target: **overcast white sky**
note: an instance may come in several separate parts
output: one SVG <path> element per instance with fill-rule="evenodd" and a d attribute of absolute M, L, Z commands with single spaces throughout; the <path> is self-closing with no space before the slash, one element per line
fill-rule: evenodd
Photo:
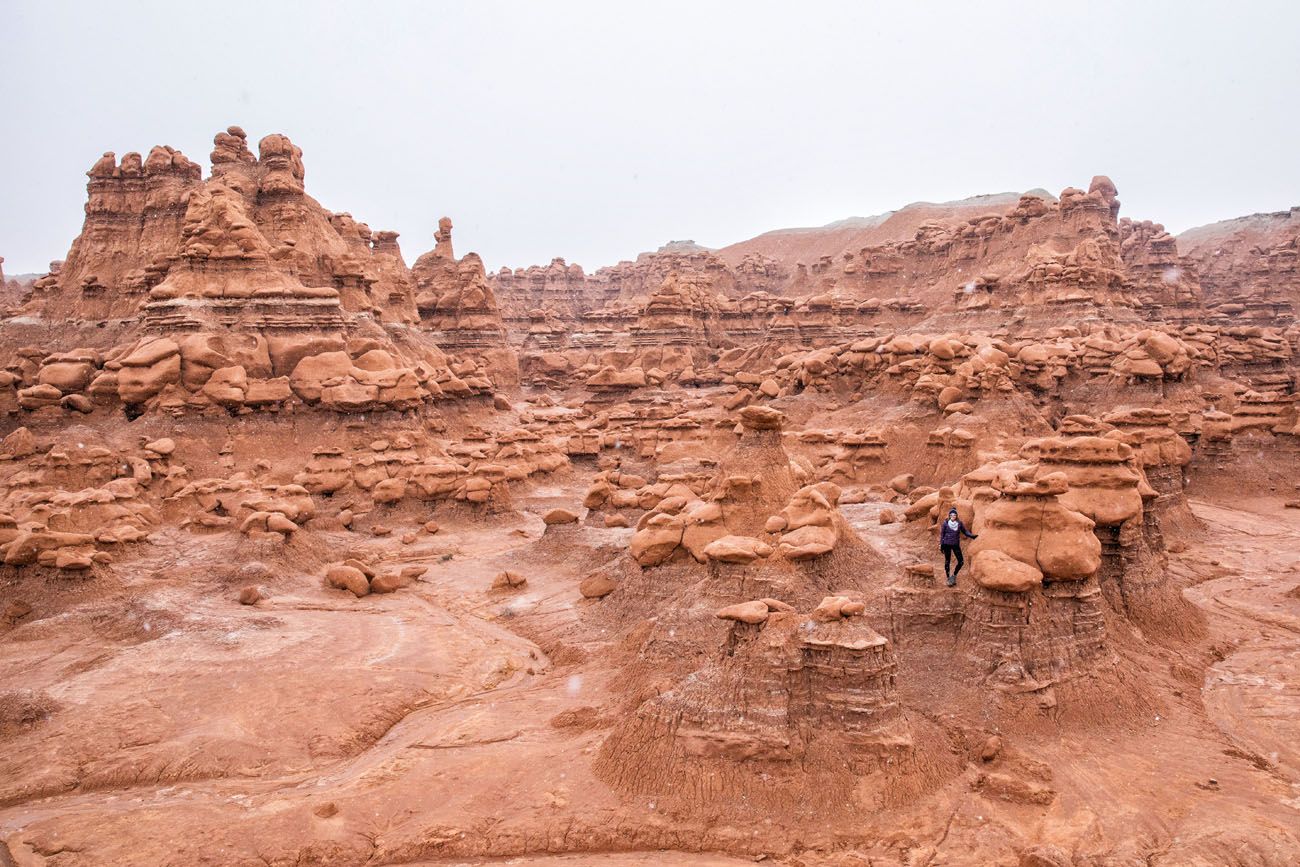
<path fill-rule="evenodd" d="M 947 200 L 987 192 L 1086 185 L 1094 173 L 1113 177 L 1128 216 L 1161 220 L 1174 231 L 1228 217 L 1300 204 L 1300 3 L 808 2 L 383 2 L 58 3 L 0 0 L 0 250 L 7 274 L 40 270 L 64 253 L 81 226 L 86 170 L 105 149 L 121 153 L 170 143 L 206 167 L 213 133 L 239 123 L 254 143 L 267 132 L 284 132 L 305 150 L 308 191 L 330 209 L 347 210 L 373 227 L 399 230 L 408 262 L 430 247 L 438 216 L 454 218 L 458 252 L 477 250 L 491 268 L 543 263 L 558 255 L 593 269 L 678 238 L 718 247 L 769 230 L 882 212 L 916 200 Z"/>

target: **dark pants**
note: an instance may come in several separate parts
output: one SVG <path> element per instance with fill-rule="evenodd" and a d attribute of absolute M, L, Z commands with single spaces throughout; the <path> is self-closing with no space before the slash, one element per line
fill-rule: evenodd
<path fill-rule="evenodd" d="M 960 543 L 956 544 L 943 544 L 940 546 L 944 556 L 945 566 L 945 573 L 955 579 L 956 576 L 964 564 L 964 559 L 960 545 Z M 956 570 L 950 570 L 951 559 L 955 554 L 956 561 Z"/>

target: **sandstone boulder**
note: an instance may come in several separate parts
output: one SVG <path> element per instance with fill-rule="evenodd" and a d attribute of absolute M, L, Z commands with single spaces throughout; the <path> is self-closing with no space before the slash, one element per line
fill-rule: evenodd
<path fill-rule="evenodd" d="M 491 589 L 496 590 L 515 590 L 523 588 L 527 583 L 526 577 L 516 572 L 507 570 L 498 573 L 494 578 L 491 585 Z"/>
<path fill-rule="evenodd" d="M 328 586 L 349 591 L 358 598 L 368 594 L 370 590 L 370 584 L 368 578 L 361 570 L 351 566 L 340 564 L 328 568 L 325 577 Z"/>
<path fill-rule="evenodd" d="M 577 523 L 580 517 L 574 512 L 570 510 L 562 508 L 556 508 L 547 512 L 543 517 L 544 524 L 548 526 Z"/>
<path fill-rule="evenodd" d="M 634 559 L 643 567 L 658 565 L 666 561 L 681 544 L 686 525 L 681 518 L 663 513 L 650 516 L 643 527 L 634 534 L 630 543 L 630 550 Z"/>
<path fill-rule="evenodd" d="M 773 550 L 771 546 L 753 537 L 733 535 L 726 535 L 714 540 L 703 548 L 704 555 L 710 560 L 727 563 L 747 563 L 769 556 Z"/>
<path fill-rule="evenodd" d="M 976 582 L 987 589 L 1005 592 L 1022 593 L 1042 586 L 1043 574 L 1036 567 L 1015 559 L 996 549 L 986 549 L 978 552 L 972 559 L 972 569 Z"/>
<path fill-rule="evenodd" d="M 750 624 L 759 624 L 766 621 L 770 613 L 768 605 L 762 601 L 751 601 L 725 607 L 715 612 L 715 618 Z"/>

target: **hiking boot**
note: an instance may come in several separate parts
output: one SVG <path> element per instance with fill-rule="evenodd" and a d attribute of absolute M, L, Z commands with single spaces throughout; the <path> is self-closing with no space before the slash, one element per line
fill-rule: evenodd
<path fill-rule="evenodd" d="M 947 586 L 951 587 L 956 586 L 956 575 L 947 575 Z"/>

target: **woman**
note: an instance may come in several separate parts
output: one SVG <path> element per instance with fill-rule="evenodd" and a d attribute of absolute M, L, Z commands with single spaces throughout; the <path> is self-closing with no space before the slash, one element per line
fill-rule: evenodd
<path fill-rule="evenodd" d="M 959 519 L 957 510 L 954 508 L 949 511 L 947 520 L 941 525 L 940 544 L 944 557 L 947 586 L 955 586 L 957 574 L 965 563 L 960 545 L 960 537 L 964 535 L 971 539 L 977 539 L 977 535 L 971 534 Z M 950 571 L 951 558 L 955 554 L 956 560 L 956 569 Z"/>

